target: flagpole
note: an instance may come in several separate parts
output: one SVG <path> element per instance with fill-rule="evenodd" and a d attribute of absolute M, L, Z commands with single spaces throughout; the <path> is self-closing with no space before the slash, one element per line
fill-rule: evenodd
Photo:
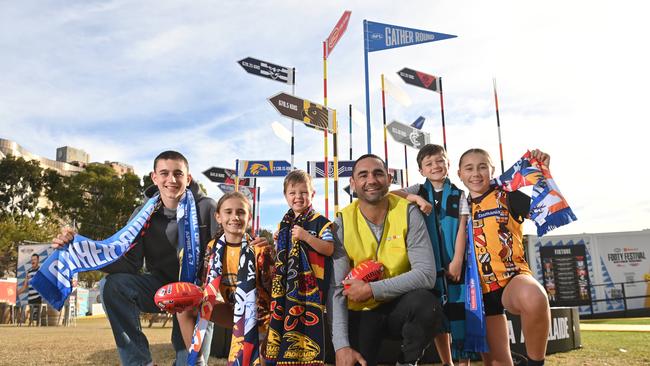
<path fill-rule="evenodd" d="M 353 105 L 349 104 L 349 158 L 351 162 L 353 158 L 352 141 L 352 106 Z M 352 195 L 349 195 L 350 203 L 352 202 Z"/>
<path fill-rule="evenodd" d="M 404 145 L 404 152 L 405 166 L 406 184 L 407 188 L 409 186 L 408 181 L 408 164 L 407 151 L 407 147 L 408 146 Z"/>
<path fill-rule="evenodd" d="M 325 217 L 329 218 L 328 196 L 329 192 L 329 186 L 328 151 L 328 133 L 326 128 L 324 131 L 324 175 L 325 183 L 324 188 L 325 192 L 324 196 L 325 206 Z M 323 74 L 324 96 L 324 106 L 327 107 L 327 56 L 326 43 L 327 42 L 323 41 Z"/>
<path fill-rule="evenodd" d="M 372 152 L 371 145 L 371 136 L 370 117 L 369 94 L 369 88 L 368 65 L 368 38 L 367 40 L 368 25 L 367 20 L 363 20 L 364 30 L 364 59 L 365 81 L 365 92 L 366 102 L 367 136 L 367 152 L 370 153 Z"/>
<path fill-rule="evenodd" d="M 295 150 L 294 140 L 295 132 L 295 123 L 294 119 L 290 119 L 291 121 L 292 128 L 291 147 L 291 170 L 293 170 L 295 166 L 294 162 Z M 295 66 L 293 69 L 292 67 L 293 73 L 292 95 L 293 96 L 295 96 L 295 79 L 296 71 Z"/>
<path fill-rule="evenodd" d="M 499 145 L 500 159 L 502 173 L 504 173 L 504 161 L 502 145 L 502 141 L 500 125 L 499 109 L 498 104 L 498 100 L 496 86 L 496 80 L 497 79 L 493 78 L 493 87 L 495 104 L 496 116 L 497 120 L 498 136 Z"/>
<path fill-rule="evenodd" d="M 251 220 L 252 218 L 251 233 L 255 234 L 256 220 L 255 216 L 257 205 L 256 206 L 257 196 L 257 191 L 256 178 L 251 178 L 253 181 L 253 202 Z"/>
<path fill-rule="evenodd" d="M 388 161 L 387 138 L 386 115 L 385 91 L 384 75 L 382 72 L 381 77 L 381 87 L 382 103 L 383 125 L 384 150 L 385 154 L 385 161 L 387 167 L 388 165 Z"/>
<path fill-rule="evenodd" d="M 337 114 L 336 109 L 333 113 L 334 118 L 333 119 L 333 157 L 334 179 L 334 210 L 335 216 L 339 212 L 338 193 L 339 174 L 338 173 L 338 146 L 337 148 L 338 142 L 338 131 Z"/>
<path fill-rule="evenodd" d="M 235 192 L 238 192 L 239 190 L 239 159 L 236 159 L 236 164 L 235 171 L 236 169 L 235 180 Z"/>
<path fill-rule="evenodd" d="M 443 146 L 446 152 L 448 153 L 447 149 L 446 138 L 445 120 L 444 113 L 443 93 L 442 84 L 442 79 L 440 76 L 438 79 L 439 83 L 438 85 L 440 89 L 440 94 L 439 92 L 440 98 L 440 105 L 442 121 Z"/>
<path fill-rule="evenodd" d="M 258 201 L 257 208 L 257 221 L 256 219 L 257 227 L 257 236 L 259 236 L 260 232 L 260 216 L 261 206 L 260 202 L 261 192 L 261 187 L 258 187 L 257 189 L 256 196 Z"/>

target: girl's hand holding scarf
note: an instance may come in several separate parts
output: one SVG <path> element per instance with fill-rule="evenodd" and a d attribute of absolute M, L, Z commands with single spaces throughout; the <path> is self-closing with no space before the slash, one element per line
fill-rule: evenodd
<path fill-rule="evenodd" d="M 73 239 L 76 232 L 73 228 L 69 227 L 63 227 L 57 237 L 53 238 L 51 247 L 56 250 L 64 248 L 67 244 L 71 243 Z"/>

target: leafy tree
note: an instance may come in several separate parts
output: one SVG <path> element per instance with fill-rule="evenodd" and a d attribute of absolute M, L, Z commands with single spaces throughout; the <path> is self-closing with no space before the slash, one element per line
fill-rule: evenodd
<path fill-rule="evenodd" d="M 140 180 L 136 175 L 128 173 L 120 176 L 109 166 L 98 164 L 90 164 L 85 170 L 75 175 L 67 177 L 61 177 L 58 181 L 54 176 L 47 175 L 47 196 L 52 202 L 52 211 L 65 221 L 76 224 L 80 234 L 95 239 L 105 239 L 120 229 L 128 220 L 134 209 L 140 203 L 141 189 Z"/>
<path fill-rule="evenodd" d="M 0 218 L 0 277 L 9 276 L 15 276 L 17 260 L 18 246 L 22 241 L 47 242 L 56 235 L 59 229 L 57 224 L 52 220 L 47 218 L 40 221 L 36 219 L 24 216 L 18 216 L 6 215 Z"/>
<path fill-rule="evenodd" d="M 17 158 L 11 155 L 7 155 L 4 159 L 0 160 L 0 214 L 36 216 L 38 209 L 38 202 L 43 186 L 42 169 L 37 161 L 33 160 L 27 161 L 21 157 Z"/>
<path fill-rule="evenodd" d="M 268 241 L 268 242 L 272 244 L 274 242 L 273 239 L 273 233 L 270 231 L 266 229 L 260 229 L 260 235 L 258 236 L 266 238 Z"/>

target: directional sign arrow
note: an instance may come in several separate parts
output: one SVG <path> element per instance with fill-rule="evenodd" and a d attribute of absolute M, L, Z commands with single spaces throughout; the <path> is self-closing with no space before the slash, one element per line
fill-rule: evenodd
<path fill-rule="evenodd" d="M 254 195 L 254 191 L 253 187 L 239 186 L 239 192 L 240 192 L 250 200 L 253 200 Z M 236 191 L 235 190 L 235 185 L 233 184 L 219 183 L 221 184 L 218 184 L 219 189 L 224 193 L 228 193 Z"/>
<path fill-rule="evenodd" d="M 351 189 L 350 185 L 346 185 L 348 186 L 344 187 L 344 191 L 349 195 L 352 195 L 353 198 L 357 198 L 357 196 L 356 192 L 352 192 L 351 194 Z"/>
<path fill-rule="evenodd" d="M 351 16 L 351 11 L 345 11 L 332 31 L 327 39 L 327 51 L 326 56 L 328 57 L 331 53 L 333 49 L 343 34 L 346 30 Z"/>
<path fill-rule="evenodd" d="M 244 69 L 248 73 L 273 80 L 292 85 L 294 84 L 294 78 L 293 69 L 268 62 L 249 57 L 246 58 L 238 61 L 238 62 Z"/>
<path fill-rule="evenodd" d="M 387 127 L 388 131 L 393 138 L 398 142 L 414 148 L 418 149 L 430 142 L 430 137 L 428 133 L 417 129 L 411 126 L 401 123 L 397 121 L 392 121 Z"/>
<path fill-rule="evenodd" d="M 334 111 L 326 107 L 316 103 L 284 93 L 279 93 L 268 99 L 269 101 L 279 113 L 290 118 L 301 121 L 307 126 L 316 128 L 322 130 L 326 130 L 333 133 Z"/>
<path fill-rule="evenodd" d="M 418 71 L 408 68 L 404 68 L 396 73 L 406 82 L 406 83 L 440 93 L 440 85 L 439 78 L 435 76 Z"/>
<path fill-rule="evenodd" d="M 217 167 L 212 167 L 202 172 L 210 181 L 217 183 L 235 184 L 235 180 L 236 176 L 234 169 L 229 169 Z M 239 181 L 239 185 L 244 186 L 251 186 L 249 178 L 241 178 Z"/>

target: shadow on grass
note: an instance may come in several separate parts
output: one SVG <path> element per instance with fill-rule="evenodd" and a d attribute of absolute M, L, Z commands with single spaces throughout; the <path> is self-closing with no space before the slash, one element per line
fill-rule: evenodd
<path fill-rule="evenodd" d="M 88 354 L 85 361 L 87 364 L 100 365 L 120 365 L 119 355 L 117 349 L 112 349 L 110 350 L 101 350 Z M 171 344 L 154 344 L 150 346 L 150 350 L 154 363 L 160 365 L 171 365 L 175 358 L 175 353 Z"/>

